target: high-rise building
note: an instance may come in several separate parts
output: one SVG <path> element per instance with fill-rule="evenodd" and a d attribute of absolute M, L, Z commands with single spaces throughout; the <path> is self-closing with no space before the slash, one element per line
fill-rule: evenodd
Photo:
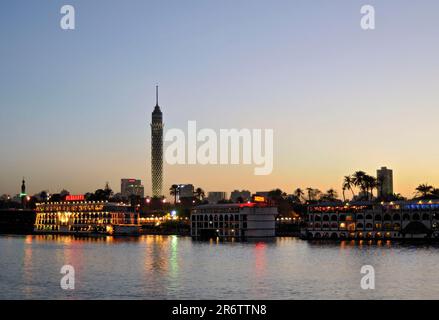
<path fill-rule="evenodd" d="M 251 200 L 251 192 L 247 190 L 241 190 L 243 191 L 235 190 L 231 192 L 230 200 L 235 203 L 240 202 L 246 202 L 250 200 Z"/>
<path fill-rule="evenodd" d="M 387 168 L 388 167 L 381 167 L 383 168 L 377 170 L 378 190 L 378 196 L 384 197 L 388 196 L 393 195 L 394 191 L 393 190 L 393 172 L 392 170 Z"/>
<path fill-rule="evenodd" d="M 156 86 L 156 105 L 152 113 L 151 132 L 151 165 L 152 187 L 152 197 L 160 197 L 164 194 L 162 193 L 163 173 L 163 120 L 162 113 L 158 104 L 158 86 Z"/>
<path fill-rule="evenodd" d="M 210 204 L 216 204 L 221 201 L 226 200 L 226 192 L 220 192 L 216 191 L 214 192 L 210 192 L 208 193 L 208 197 L 207 199 Z"/>
<path fill-rule="evenodd" d="M 144 187 L 141 182 L 141 180 L 135 179 L 121 179 L 121 195 L 126 198 L 128 198 L 131 196 L 138 196 L 142 198 L 144 197 Z"/>
<path fill-rule="evenodd" d="M 181 184 L 177 186 L 179 187 L 178 192 L 179 199 L 184 198 L 190 198 L 194 197 L 194 186 L 191 184 Z"/>

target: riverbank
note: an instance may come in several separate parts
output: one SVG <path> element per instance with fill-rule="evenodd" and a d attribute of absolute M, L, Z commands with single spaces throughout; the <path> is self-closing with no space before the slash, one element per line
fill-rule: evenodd
<path fill-rule="evenodd" d="M 146 235 L 171 235 L 186 236 L 190 236 L 190 226 L 188 223 L 177 221 L 167 221 L 157 225 L 153 224 L 142 225 L 141 230 L 141 234 Z"/>

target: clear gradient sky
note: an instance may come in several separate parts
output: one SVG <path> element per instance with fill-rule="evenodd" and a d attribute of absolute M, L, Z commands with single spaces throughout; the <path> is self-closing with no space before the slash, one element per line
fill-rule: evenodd
<path fill-rule="evenodd" d="M 253 176 L 253 166 L 165 166 L 165 190 L 173 183 L 192 183 L 208 191 L 230 191 L 236 188 L 261 191 L 279 187 L 290 194 L 296 187 L 340 188 L 343 176 L 361 168 L 372 175 L 380 165 L 394 169 L 395 191 L 410 197 L 417 184 L 427 182 L 439 186 L 439 151 L 437 147 L 439 110 L 439 2 L 435 0 L 340 1 L 244 0 L 143 0 L 33 1 L 1 0 L 0 8 L 0 193 L 17 194 L 19 190 L 21 177 L 25 175 L 30 194 L 46 189 L 53 193 L 65 188 L 72 193 L 81 193 L 103 187 L 107 180 L 116 192 L 123 177 L 142 178 L 150 195 L 150 119 L 155 102 L 154 85 L 160 84 L 160 103 L 164 116 L 165 128 L 186 128 L 188 120 L 196 120 L 200 128 L 273 128 L 275 136 L 274 171 L 270 176 Z M 59 27 L 60 9 L 63 4 L 75 5 L 76 13 L 76 31 L 64 31 Z M 376 8 L 376 31 L 365 31 L 360 28 L 360 7 L 370 3 Z"/>

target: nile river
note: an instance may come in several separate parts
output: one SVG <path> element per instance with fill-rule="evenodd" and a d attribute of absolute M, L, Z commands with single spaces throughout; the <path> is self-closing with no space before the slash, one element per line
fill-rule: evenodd
<path fill-rule="evenodd" d="M 382 242 L 377 244 L 343 242 L 339 243 L 311 243 L 293 238 L 278 238 L 270 242 L 238 243 L 194 242 L 191 238 L 172 236 L 145 236 L 138 238 L 76 238 L 68 236 L 0 236 L 0 299 L 355 299 L 412 299 L 439 298 L 439 247 L 431 245 L 413 245 Z M 60 285 L 61 275 L 60 270 L 63 265 L 72 265 L 75 270 L 75 290 L 63 290 Z M 363 290 L 360 285 L 361 275 L 360 270 L 363 265 L 372 265 L 375 270 L 375 290 Z"/>

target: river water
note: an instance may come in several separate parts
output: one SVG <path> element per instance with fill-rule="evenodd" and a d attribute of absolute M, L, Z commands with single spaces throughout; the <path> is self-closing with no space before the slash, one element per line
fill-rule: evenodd
<path fill-rule="evenodd" d="M 439 264 L 439 246 L 418 244 L 414 245 L 387 242 L 371 243 L 363 242 L 313 243 L 294 238 L 279 238 L 266 242 L 197 242 L 188 237 L 166 236 L 144 236 L 137 238 L 77 238 L 69 236 L 0 236 L 0 299 L 428 299 L 439 299 L 439 279 L 437 275 Z M 62 290 L 60 283 L 63 276 L 60 272 L 62 265 L 72 265 L 75 271 L 75 290 Z M 375 272 L 375 290 L 365 290 L 360 287 L 362 275 L 360 271 L 363 265 L 372 265 Z"/>

